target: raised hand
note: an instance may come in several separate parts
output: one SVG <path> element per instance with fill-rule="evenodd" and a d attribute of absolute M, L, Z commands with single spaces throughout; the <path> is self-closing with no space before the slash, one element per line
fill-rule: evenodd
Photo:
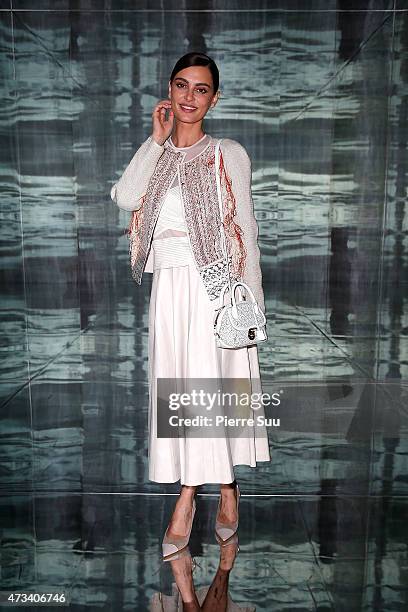
<path fill-rule="evenodd" d="M 152 136 L 155 141 L 160 145 L 164 143 L 170 135 L 172 131 L 174 119 L 174 114 L 171 108 L 171 101 L 167 99 L 157 103 L 152 114 L 153 129 Z M 170 110 L 168 120 L 165 119 L 166 111 L 168 109 Z"/>

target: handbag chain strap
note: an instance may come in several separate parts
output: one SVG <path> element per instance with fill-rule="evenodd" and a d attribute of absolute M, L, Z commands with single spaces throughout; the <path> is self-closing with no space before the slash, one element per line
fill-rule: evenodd
<path fill-rule="evenodd" d="M 227 269 L 231 303 L 233 298 L 232 291 L 231 278 L 230 274 L 229 261 L 226 244 L 225 229 L 223 223 L 223 217 L 224 219 L 222 200 L 219 167 L 219 156 L 221 140 L 220 138 L 216 144 L 215 151 L 216 180 L 216 181 L 221 223 L 220 228 L 221 241 L 223 252 L 227 262 Z"/>

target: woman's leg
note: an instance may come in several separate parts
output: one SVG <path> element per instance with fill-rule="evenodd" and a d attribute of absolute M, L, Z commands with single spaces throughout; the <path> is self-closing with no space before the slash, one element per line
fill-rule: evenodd
<path fill-rule="evenodd" d="M 194 586 L 192 571 L 192 558 L 189 553 L 180 559 L 174 561 L 170 561 L 174 577 L 183 602 L 183 610 L 190 612 L 196 612 L 202 609 L 199 605 Z"/>
<path fill-rule="evenodd" d="M 196 612 L 201 610 L 196 596 L 192 574 L 192 557 L 188 555 L 179 560 L 171 561 L 172 570 L 183 601 L 183 610 L 187 612 Z M 196 490 L 195 486 L 182 485 L 179 497 L 175 506 L 168 530 L 169 535 L 178 536 L 186 536 L 189 530 L 191 518 L 193 500 Z"/>
<path fill-rule="evenodd" d="M 220 547 L 220 559 L 218 568 L 212 583 L 203 602 L 201 609 L 205 612 L 211 612 L 214 610 L 221 612 L 226 612 L 228 605 L 228 592 L 229 576 L 234 563 L 237 552 L 237 544 L 231 544 L 224 547 Z"/>
<path fill-rule="evenodd" d="M 236 487 L 236 479 L 231 483 L 225 484 L 221 484 L 221 490 L 220 488 L 221 498 L 221 504 L 219 518 L 218 516 L 220 522 L 233 522 L 237 520 L 236 505 L 237 496 Z"/>
<path fill-rule="evenodd" d="M 182 485 L 179 497 L 177 501 L 169 524 L 168 533 L 169 536 L 187 536 L 191 519 L 192 509 L 192 503 L 197 487 Z"/>

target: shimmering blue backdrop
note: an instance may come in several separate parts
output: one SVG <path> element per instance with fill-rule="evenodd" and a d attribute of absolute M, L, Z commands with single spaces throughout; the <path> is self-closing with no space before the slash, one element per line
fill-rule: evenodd
<path fill-rule="evenodd" d="M 264 384 L 280 379 L 305 384 L 319 380 L 327 391 L 323 398 L 282 412 L 282 428 L 270 436 L 272 461 L 254 470 L 241 466 L 236 470 L 242 489 L 242 547 L 230 585 L 237 601 L 249 601 L 260 610 L 407 610 L 407 393 L 395 383 L 407 381 L 407 233 L 408 3 L 404 0 L 226 0 L 174 2 L 115 0 L 0 0 L 2 237 L 1 434 L 0 458 L 2 589 L 62 584 L 76 603 L 88 608 L 146 610 L 152 591 L 163 588 L 159 544 L 175 498 L 162 493 L 178 493 L 179 485 L 161 485 L 147 480 L 147 321 L 151 275 L 145 275 L 141 288 L 131 280 L 125 231 L 129 217 L 110 201 L 110 189 L 151 129 L 151 112 L 156 101 L 167 96 L 168 77 L 177 57 L 190 50 L 202 50 L 215 58 L 221 72 L 221 99 L 204 124 L 208 133 L 241 141 L 252 159 L 254 204 L 259 225 L 269 341 L 259 352 Z M 203 495 L 194 552 L 209 558 L 195 574 L 197 584 L 205 584 L 215 546 L 211 533 L 217 497 Z M 216 493 L 217 487 L 208 485 L 201 492 Z"/>

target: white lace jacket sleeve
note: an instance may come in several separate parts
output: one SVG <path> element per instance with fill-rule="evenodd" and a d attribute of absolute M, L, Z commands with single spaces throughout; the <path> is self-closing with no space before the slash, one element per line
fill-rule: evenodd
<path fill-rule="evenodd" d="M 260 250 L 258 244 L 259 228 L 254 213 L 251 184 L 252 180 L 251 162 L 245 148 L 237 141 L 230 139 L 222 139 L 221 148 L 227 173 L 231 180 L 231 186 L 236 202 L 236 215 L 234 219 L 243 231 L 243 240 L 247 253 L 243 278 L 244 282 L 249 285 L 261 309 L 265 312 L 264 294 L 262 284 L 262 273 L 260 263 Z"/>
<path fill-rule="evenodd" d="M 119 208 L 129 211 L 137 210 L 141 205 L 141 198 L 146 192 L 149 181 L 155 169 L 157 163 L 165 148 L 163 145 L 159 145 L 150 135 L 143 143 L 136 152 L 120 178 L 111 188 L 111 199 L 117 204 Z"/>

